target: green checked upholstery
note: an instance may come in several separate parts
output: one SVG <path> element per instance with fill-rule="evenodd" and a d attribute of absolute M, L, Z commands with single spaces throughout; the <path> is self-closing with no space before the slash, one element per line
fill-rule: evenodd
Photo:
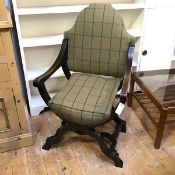
<path fill-rule="evenodd" d="M 49 108 L 61 118 L 64 120 L 84 125 L 93 125 L 102 123 L 109 119 L 112 105 L 120 83 L 120 78 L 109 78 L 96 75 L 82 74 L 78 73 L 74 73 L 69 80 L 64 88 L 57 93 L 49 102 Z"/>
<path fill-rule="evenodd" d="M 110 116 L 112 105 L 120 83 L 120 81 L 124 76 L 127 59 L 128 47 L 133 38 L 126 31 L 122 18 L 119 16 L 117 11 L 112 8 L 110 4 L 92 4 L 83 10 L 78 16 L 74 26 L 69 30 L 64 33 L 64 38 L 68 40 L 68 66 L 71 71 L 80 72 L 72 75 L 65 87 L 61 90 L 50 100 L 48 105 L 51 110 L 61 118 L 64 120 L 84 125 L 93 125 L 100 124 L 108 120 Z"/>
<path fill-rule="evenodd" d="M 68 31 L 64 32 L 64 38 L 68 38 L 69 45 L 68 46 L 68 63 L 70 70 L 78 72 L 91 73 L 93 74 L 108 75 L 116 77 L 123 77 L 125 70 L 127 56 L 128 46 L 132 38 L 127 32 L 122 19 L 119 15 L 117 11 L 112 8 L 110 4 L 92 4 L 82 11 L 78 16 L 74 26 Z"/>

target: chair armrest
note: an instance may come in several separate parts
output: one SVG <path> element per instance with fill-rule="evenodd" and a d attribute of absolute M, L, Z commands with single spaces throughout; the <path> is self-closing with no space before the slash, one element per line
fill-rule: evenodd
<path fill-rule="evenodd" d="M 61 49 L 57 58 L 51 67 L 44 73 L 38 77 L 34 79 L 33 84 L 34 86 L 38 88 L 40 94 L 45 103 L 48 104 L 48 101 L 52 98 L 49 95 L 49 94 L 45 86 L 44 82 L 52 75 L 54 75 L 52 74 L 61 67 L 64 62 L 64 57 L 68 56 L 67 55 L 68 41 L 67 39 L 64 39 L 62 44 Z M 68 59 L 66 58 L 65 58 L 66 60 Z"/>
<path fill-rule="evenodd" d="M 66 54 L 66 53 L 68 46 L 68 40 L 66 39 L 64 39 L 62 43 L 61 49 L 57 58 L 51 67 L 44 73 L 38 77 L 34 79 L 33 84 L 35 87 L 39 87 L 40 86 L 52 75 L 62 66 L 62 61 L 64 57 Z"/>
<path fill-rule="evenodd" d="M 42 98 L 47 105 L 48 103 L 51 98 L 46 88 L 44 83 L 40 84 L 42 85 L 37 86 L 37 87 Z"/>

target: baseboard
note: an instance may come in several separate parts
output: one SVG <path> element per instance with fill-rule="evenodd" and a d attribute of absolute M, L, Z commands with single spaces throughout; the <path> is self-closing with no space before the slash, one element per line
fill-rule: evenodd
<path fill-rule="evenodd" d="M 0 139 L 0 153 L 13 150 L 29 146 L 33 145 L 33 138 L 31 133 L 26 133 L 28 134 L 24 134 L 8 138 Z"/>

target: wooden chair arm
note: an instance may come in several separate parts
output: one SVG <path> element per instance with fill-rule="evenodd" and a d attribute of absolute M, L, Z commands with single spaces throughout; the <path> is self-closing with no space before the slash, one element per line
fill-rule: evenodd
<path fill-rule="evenodd" d="M 40 94 L 42 98 L 46 104 L 46 106 L 51 98 L 46 88 L 44 83 L 43 83 L 38 86 L 37 87 Z"/>
<path fill-rule="evenodd" d="M 58 70 L 61 66 L 66 67 L 67 63 L 67 54 L 68 44 L 68 40 L 66 39 L 64 39 L 62 44 L 61 49 L 57 58 L 51 67 L 44 73 L 38 77 L 34 79 L 33 84 L 34 86 L 38 88 L 40 94 L 45 103 L 48 104 L 48 101 L 52 98 L 49 95 L 49 94 L 46 88 L 44 83 L 45 83 L 46 80 Z M 69 69 L 67 72 L 65 70 L 64 73 L 66 72 L 67 74 L 65 74 L 67 78 L 67 76 L 68 72 L 70 75 Z"/>
<path fill-rule="evenodd" d="M 43 85 L 45 81 L 59 69 L 62 65 L 62 62 L 64 61 L 62 61 L 65 55 L 68 55 L 66 54 L 67 50 L 68 40 L 66 39 L 64 39 L 62 44 L 61 49 L 57 58 L 51 67 L 44 73 L 38 77 L 34 79 L 33 84 L 35 87 L 39 87 L 39 86 L 41 87 L 42 83 Z"/>

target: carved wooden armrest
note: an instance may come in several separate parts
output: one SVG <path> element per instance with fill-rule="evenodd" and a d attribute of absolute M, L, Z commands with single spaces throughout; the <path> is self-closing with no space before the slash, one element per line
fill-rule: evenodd
<path fill-rule="evenodd" d="M 52 75 L 61 67 L 63 67 L 63 71 L 64 71 L 66 77 L 68 78 L 70 77 L 70 73 L 67 66 L 67 54 L 68 44 L 68 40 L 66 39 L 64 39 L 62 44 L 61 49 L 57 58 L 51 67 L 44 73 L 38 77 L 34 79 L 33 84 L 34 86 L 38 88 L 40 94 L 46 104 L 48 104 L 48 102 L 51 98 L 48 93 L 44 83 L 45 83 L 46 80 Z"/>

